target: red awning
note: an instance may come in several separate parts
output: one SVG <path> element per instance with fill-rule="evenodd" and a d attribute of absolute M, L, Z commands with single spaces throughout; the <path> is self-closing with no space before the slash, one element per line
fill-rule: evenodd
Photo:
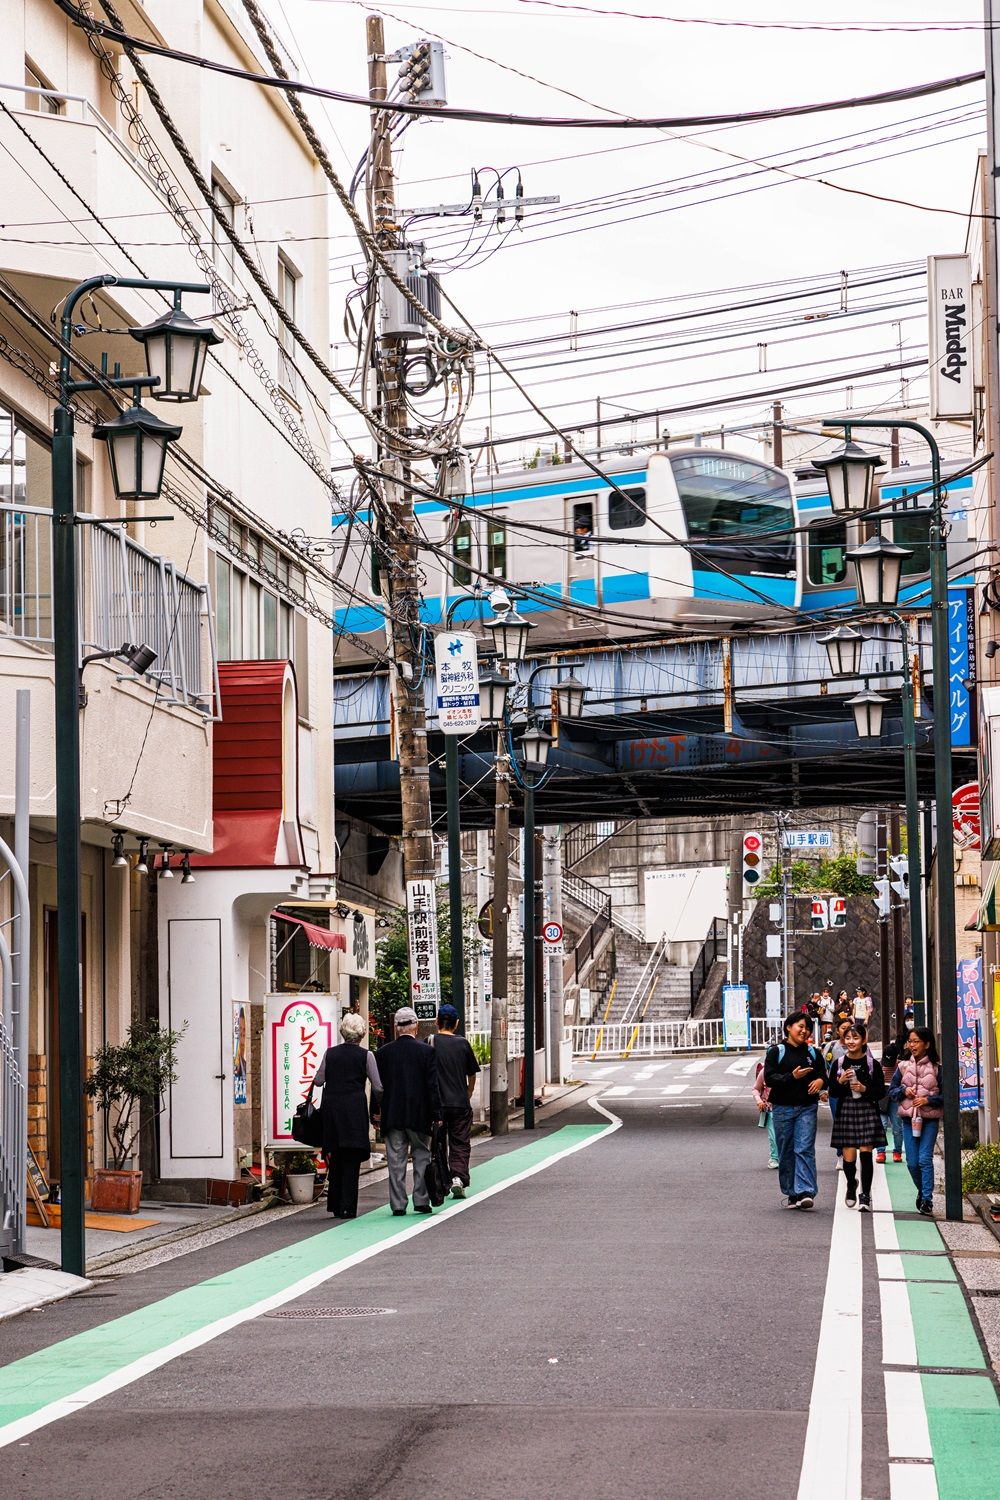
<path fill-rule="evenodd" d="M 303 929 L 308 943 L 313 947 L 330 951 L 347 951 L 346 937 L 342 934 L 334 932 L 277 910 L 270 913 L 273 918 L 297 925 Z"/>

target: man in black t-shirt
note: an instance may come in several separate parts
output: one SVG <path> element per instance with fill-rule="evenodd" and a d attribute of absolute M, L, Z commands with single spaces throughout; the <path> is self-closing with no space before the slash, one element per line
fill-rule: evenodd
<path fill-rule="evenodd" d="M 470 1101 L 480 1066 L 467 1039 L 457 1034 L 459 1015 L 453 1006 L 446 1004 L 439 1008 L 437 1016 L 437 1033 L 431 1040 L 437 1059 L 437 1073 L 442 1106 L 442 1116 L 447 1138 L 448 1167 L 453 1198 L 464 1198 L 470 1182 L 469 1168 L 473 1114 Z"/>

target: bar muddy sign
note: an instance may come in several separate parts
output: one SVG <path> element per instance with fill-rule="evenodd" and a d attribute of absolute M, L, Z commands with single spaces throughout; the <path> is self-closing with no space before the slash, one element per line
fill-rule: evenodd
<path fill-rule="evenodd" d="M 973 369 L 971 339 L 974 325 L 970 257 L 966 255 L 929 256 L 928 265 L 930 415 L 932 419 L 971 419 L 973 415 Z"/>

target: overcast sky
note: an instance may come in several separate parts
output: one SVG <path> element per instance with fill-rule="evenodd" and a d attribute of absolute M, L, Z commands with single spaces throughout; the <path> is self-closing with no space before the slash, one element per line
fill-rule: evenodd
<path fill-rule="evenodd" d="M 445 276 L 448 294 L 497 345 L 540 334 L 568 334 L 574 308 L 580 330 L 746 300 L 753 294 L 720 291 L 799 278 L 822 282 L 832 273 L 921 261 L 930 253 L 962 250 L 978 149 L 985 144 L 981 84 L 911 102 L 782 122 L 683 133 L 557 130 L 421 120 L 408 129 L 398 161 L 400 203 L 408 207 L 465 200 L 473 167 L 490 195 L 497 187 L 489 169 L 520 167 L 527 195 L 560 195 L 560 208 L 537 210 L 491 255 L 499 236 L 476 234 L 464 254 L 478 256 Z M 828 0 L 686 0 L 685 16 L 763 22 L 763 29 L 593 14 L 597 9 L 669 13 L 672 0 L 580 0 L 561 9 L 533 0 L 444 0 L 434 5 L 402 0 L 382 10 L 389 50 L 422 36 L 445 39 L 449 104 L 549 115 L 716 113 L 848 97 L 973 71 L 983 67 L 981 8 L 968 0 L 874 0 L 841 16 Z M 849 292 L 844 320 L 839 292 L 752 314 L 782 327 L 749 326 L 714 344 L 697 343 L 750 312 L 708 316 L 665 328 L 630 332 L 600 360 L 584 361 L 563 341 L 512 353 L 535 397 L 565 425 L 592 418 L 598 394 L 609 411 L 703 400 L 877 365 L 923 355 L 926 337 L 922 282 L 914 278 Z M 267 0 L 267 9 L 305 77 L 358 94 L 367 90 L 363 6 L 352 0 Z M 368 119 L 362 109 L 305 101 L 347 177 L 367 141 Z M 540 426 L 500 378 L 474 407 L 470 441 L 491 421 L 494 430 L 517 434 Z M 334 210 L 330 251 L 335 328 L 359 255 L 343 217 Z M 462 252 L 470 225 L 430 221 L 410 231 L 446 256 Z M 793 173 L 822 175 L 843 186 L 920 205 L 914 208 L 768 172 L 753 164 L 777 152 Z M 678 432 L 764 416 L 763 399 L 737 412 L 678 417 L 665 424 Z M 898 399 L 902 377 L 859 383 L 852 399 L 860 410 Z M 828 397 L 789 396 L 796 415 L 845 403 L 844 386 Z M 572 206 L 608 194 L 622 195 L 596 213 Z M 345 418 L 342 431 L 364 447 L 357 423 Z M 912 400 L 927 390 L 918 372 L 907 387 Z M 824 23 L 865 29 L 818 30 Z"/>

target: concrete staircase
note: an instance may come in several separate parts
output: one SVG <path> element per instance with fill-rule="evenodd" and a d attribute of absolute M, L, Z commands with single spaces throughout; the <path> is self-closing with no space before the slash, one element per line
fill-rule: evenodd
<path fill-rule="evenodd" d="M 690 974 L 687 969 L 661 962 L 655 967 L 656 987 L 645 1016 L 645 1021 L 684 1019 L 690 1014 Z M 632 1000 L 636 987 L 643 975 L 653 950 L 653 946 L 619 933 L 616 938 L 616 973 L 618 984 L 612 1014 L 608 1017 L 611 1022 L 622 1019 Z"/>

